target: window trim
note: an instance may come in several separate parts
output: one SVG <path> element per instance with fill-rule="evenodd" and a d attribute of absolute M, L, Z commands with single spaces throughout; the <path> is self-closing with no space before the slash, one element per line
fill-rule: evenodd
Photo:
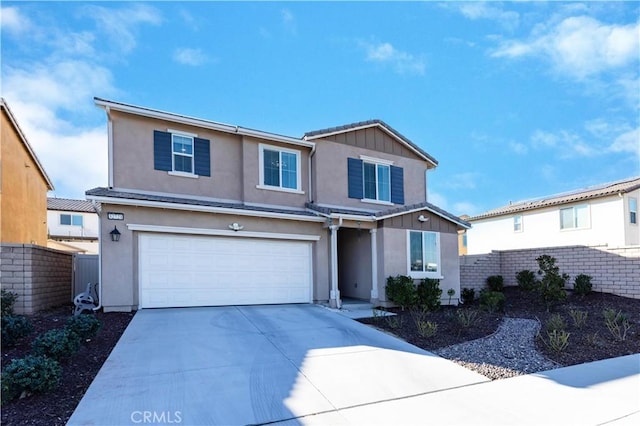
<path fill-rule="evenodd" d="M 191 133 L 168 130 L 171 135 L 171 156 L 172 170 L 168 173 L 176 176 L 191 177 L 198 177 L 195 173 L 195 138 L 198 137 Z M 179 153 L 179 154 L 174 151 L 174 136 L 190 139 L 191 141 L 191 154 L 185 154 Z M 177 171 L 175 165 L 175 156 L 178 155 L 191 158 L 191 172 Z"/>
<path fill-rule="evenodd" d="M 633 197 L 629 197 L 628 205 L 629 209 L 629 224 L 632 225 L 638 225 L 638 203 L 637 198 Z M 635 210 L 632 210 L 632 200 L 635 205 Z"/>
<path fill-rule="evenodd" d="M 518 233 L 524 232 L 523 231 L 523 215 L 519 214 L 521 215 L 514 215 L 513 218 L 513 232 Z M 516 229 L 516 225 L 519 224 L 519 229 Z M 516 219 L 519 218 L 519 223 L 516 222 Z"/>
<path fill-rule="evenodd" d="M 406 232 L 406 255 L 407 275 L 415 279 L 429 278 L 434 279 L 443 279 L 442 270 L 442 254 L 441 241 L 439 232 L 418 230 L 408 229 Z M 423 263 L 424 265 L 425 243 L 424 235 L 428 233 L 430 234 L 434 234 L 436 238 L 437 270 L 432 272 L 424 271 L 411 271 L 411 233 L 413 232 L 420 233 L 422 242 Z"/>
<path fill-rule="evenodd" d="M 580 204 L 562 208 L 558 209 L 559 215 L 559 223 L 560 231 L 562 232 L 582 230 L 589 229 L 591 228 L 590 204 L 586 203 L 584 204 Z M 563 228 L 562 219 L 562 211 L 568 210 L 572 209 L 574 213 L 574 223 L 572 227 Z M 577 219 L 577 209 L 581 207 L 585 207 L 587 211 L 587 222 L 585 226 L 578 226 Z"/>
<path fill-rule="evenodd" d="M 277 146 L 260 143 L 259 146 L 259 162 L 258 166 L 259 172 L 259 182 L 256 188 L 261 189 L 298 194 L 302 194 L 306 193 L 302 190 L 301 173 L 302 158 L 301 151 Z M 296 156 L 296 188 L 287 188 L 282 186 L 282 167 L 279 167 L 280 177 L 280 186 L 268 185 L 264 183 L 264 150 L 278 151 L 280 158 L 282 152 L 292 154 Z"/>

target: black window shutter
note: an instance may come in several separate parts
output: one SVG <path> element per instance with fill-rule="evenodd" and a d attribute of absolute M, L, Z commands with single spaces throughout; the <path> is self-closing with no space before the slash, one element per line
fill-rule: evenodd
<path fill-rule="evenodd" d="M 171 146 L 171 133 L 154 130 L 154 169 L 165 171 L 172 171 L 172 161 L 171 157 L 172 153 Z"/>
<path fill-rule="evenodd" d="M 363 161 L 359 159 L 353 158 L 348 158 L 348 197 L 351 198 L 362 199 L 364 195 L 363 182 Z"/>
<path fill-rule="evenodd" d="M 404 204 L 404 193 L 403 170 L 401 167 L 394 166 L 390 166 L 391 190 L 391 202 L 395 204 Z"/>
<path fill-rule="evenodd" d="M 194 138 L 194 170 L 196 175 L 203 176 L 211 176 L 210 163 L 210 141 L 206 139 Z"/>

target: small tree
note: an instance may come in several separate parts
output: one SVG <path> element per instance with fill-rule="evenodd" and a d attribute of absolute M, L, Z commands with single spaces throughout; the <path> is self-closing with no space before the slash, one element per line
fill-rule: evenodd
<path fill-rule="evenodd" d="M 559 267 L 555 265 L 556 260 L 554 257 L 547 255 L 541 255 L 536 260 L 540 268 L 538 272 L 542 277 L 538 284 L 537 289 L 543 301 L 546 305 L 548 312 L 553 304 L 566 299 L 565 285 L 569 278 L 567 274 L 560 274 Z"/>

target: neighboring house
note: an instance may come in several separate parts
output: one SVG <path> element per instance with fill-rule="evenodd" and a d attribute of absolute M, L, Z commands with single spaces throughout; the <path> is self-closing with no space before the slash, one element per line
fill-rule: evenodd
<path fill-rule="evenodd" d="M 467 219 L 473 225 L 467 232 L 467 253 L 471 255 L 500 250 L 562 246 L 579 245 L 591 246 L 604 245 L 611 247 L 618 247 L 640 244 L 640 226 L 638 222 L 638 202 L 640 198 L 640 176 L 570 192 L 511 204 Z"/>
<path fill-rule="evenodd" d="M 32 244 L 46 246 L 47 236 L 46 216 L 47 208 L 47 191 L 55 189 L 52 183 L 5 100 L 1 98 L 0 103 L 1 115 L 0 168 L 0 243 Z"/>
<path fill-rule="evenodd" d="M 98 238 L 99 234 L 99 228 L 98 207 L 88 200 L 82 200 L 58 198 L 47 198 L 47 220 L 49 240 L 48 247 L 56 249 L 88 254 L 98 254 L 99 250 Z"/>
<path fill-rule="evenodd" d="M 96 98 L 96 104 L 106 110 L 108 121 L 108 187 L 88 190 L 87 199 L 101 203 L 101 301 L 106 311 L 156 307 L 327 302 L 336 307 L 346 297 L 386 303 L 385 287 L 387 277 L 402 274 L 417 278 L 438 278 L 445 295 L 451 287 L 459 294 L 458 230 L 469 227 L 467 223 L 426 201 L 426 172 L 438 165 L 434 158 L 382 121 L 375 120 L 311 132 L 300 139 Z"/>

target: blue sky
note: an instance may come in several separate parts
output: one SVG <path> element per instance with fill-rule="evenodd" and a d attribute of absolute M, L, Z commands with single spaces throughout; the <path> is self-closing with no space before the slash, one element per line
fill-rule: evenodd
<path fill-rule="evenodd" d="M 383 120 L 434 156 L 441 163 L 429 176 L 429 201 L 456 214 L 476 214 L 508 203 L 640 175 L 640 2 L 310 2 L 1 2 L 2 93 L 54 183 L 57 197 L 84 198 L 84 190 L 107 184 L 106 115 L 93 104 L 93 96 L 298 137 L 305 132 L 375 118 Z"/>

